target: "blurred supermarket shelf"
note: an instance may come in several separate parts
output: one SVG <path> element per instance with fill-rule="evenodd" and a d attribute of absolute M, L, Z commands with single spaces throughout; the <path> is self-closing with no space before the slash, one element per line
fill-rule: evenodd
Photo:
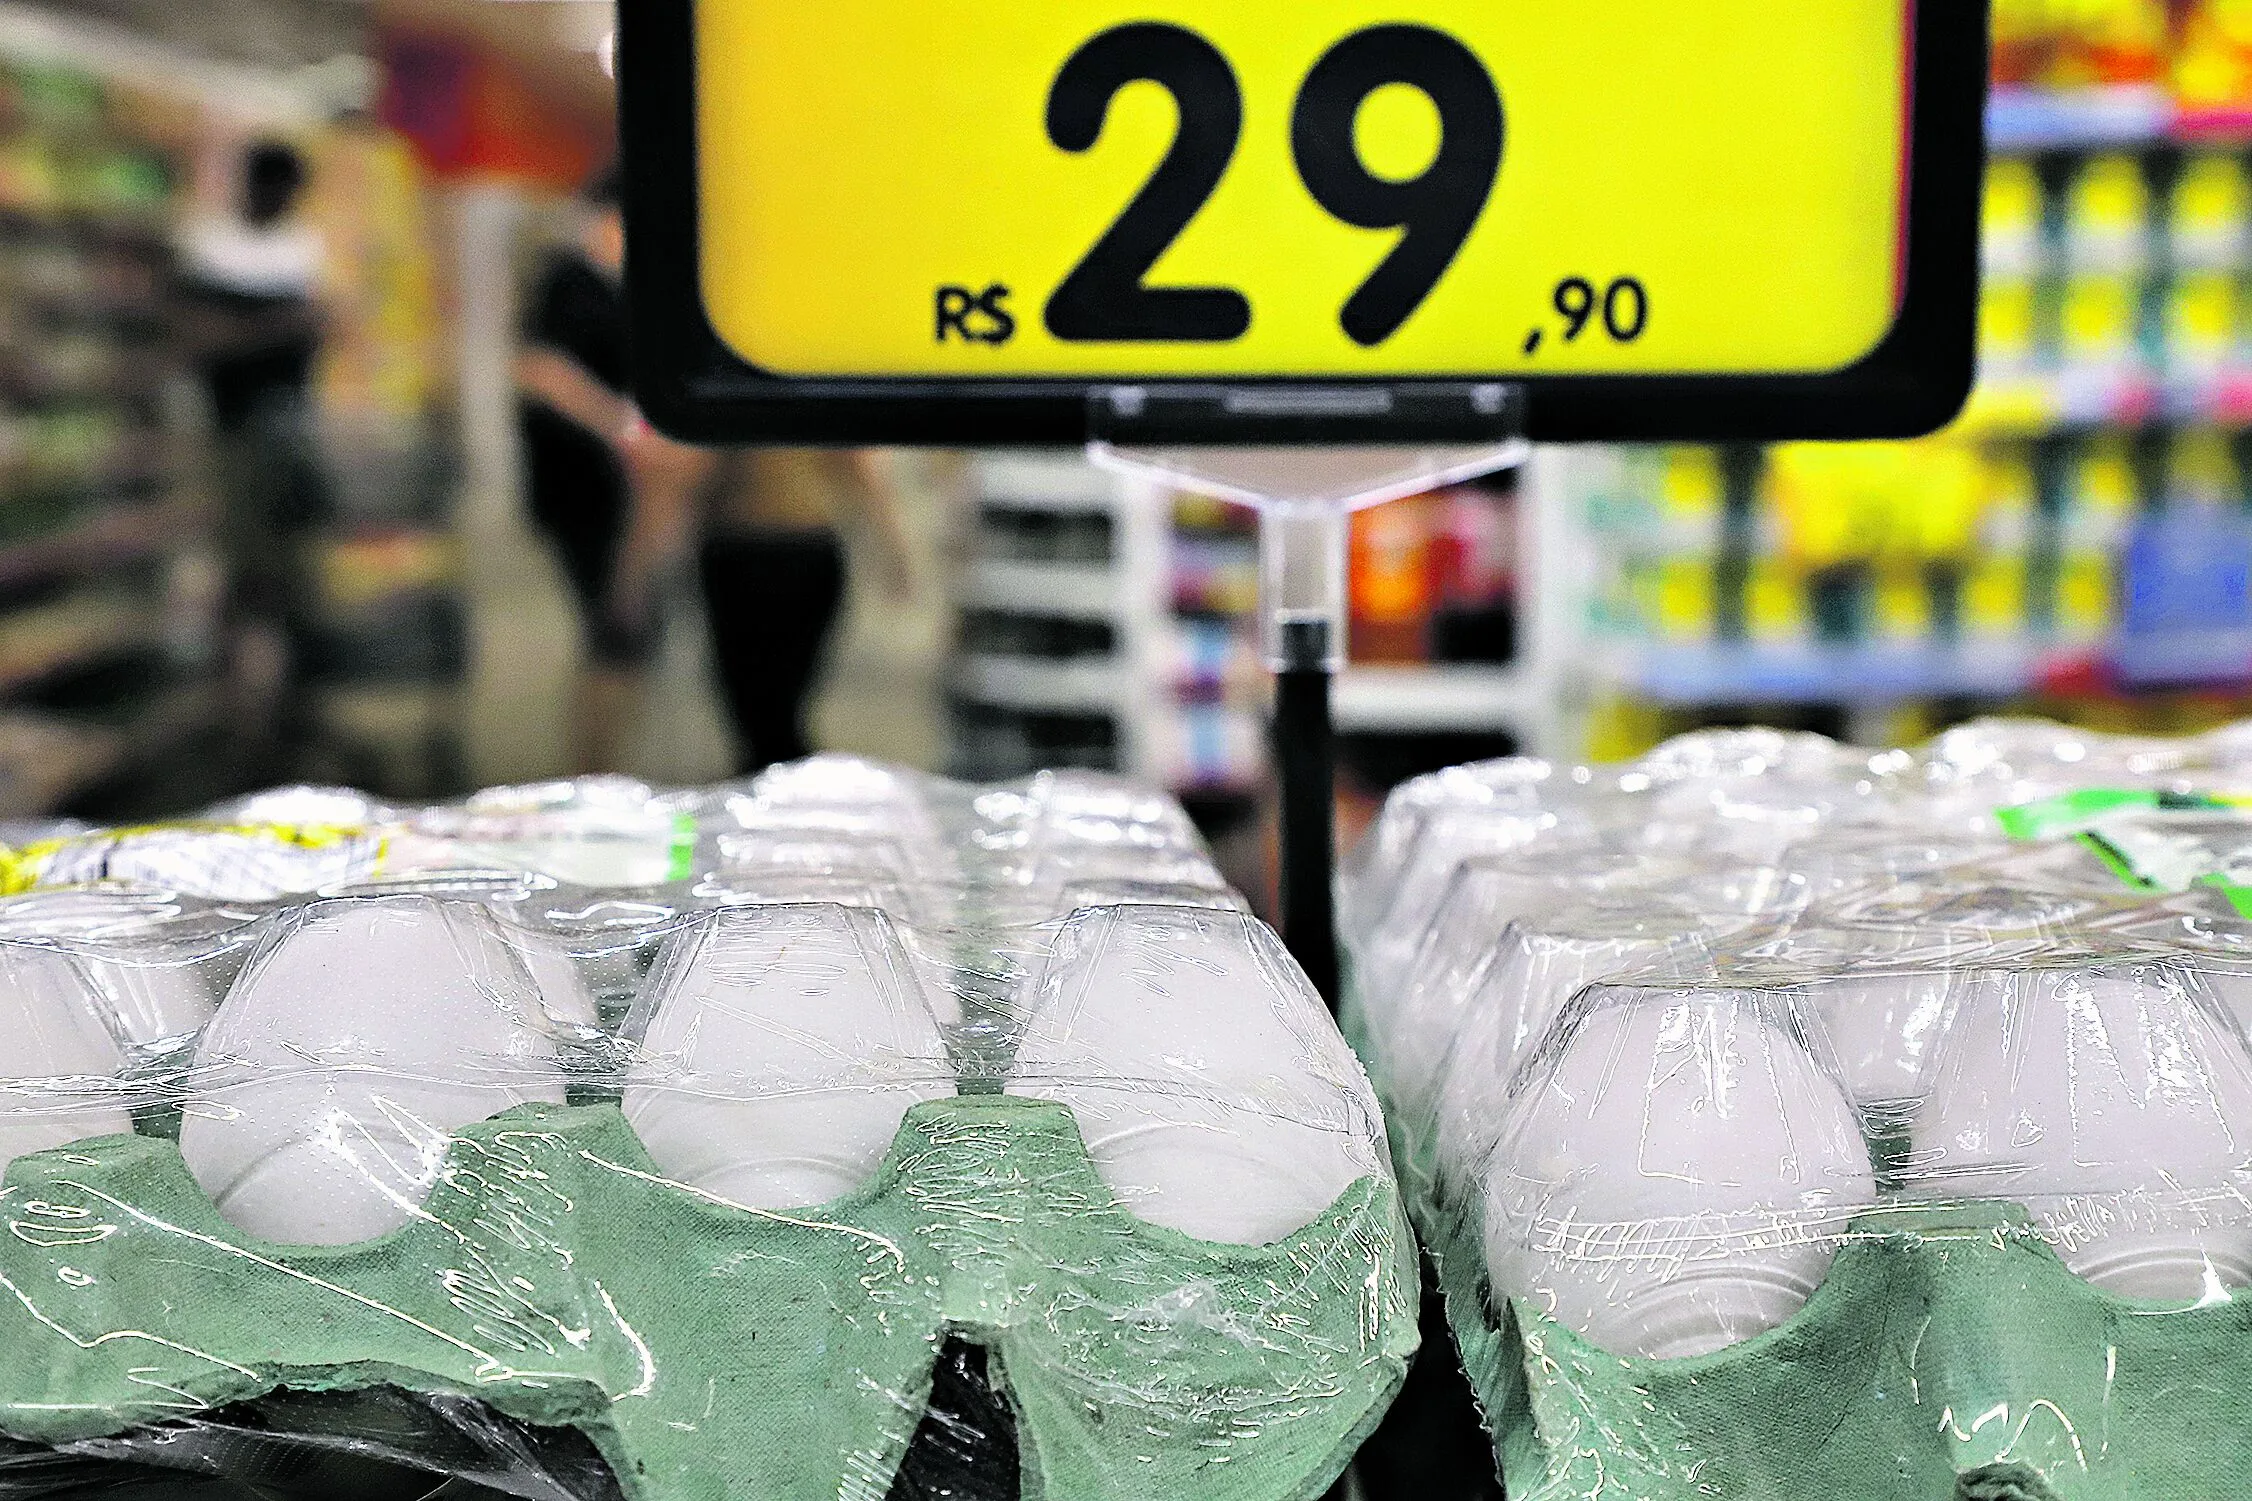
<path fill-rule="evenodd" d="M 1108 620 L 1118 610 L 1120 589 L 1113 569 L 1109 564 L 1081 564 L 980 557 L 966 569 L 957 593 L 958 602 L 965 606 L 1075 619 Z"/>
<path fill-rule="evenodd" d="M 1958 424 L 1959 434 L 1997 438 L 2032 437 L 2070 429 L 2123 429 L 2200 424 L 2239 426 L 2252 424 L 2252 370 L 2234 370 L 2203 377 L 2161 376 L 2142 369 L 2009 376 L 1981 381 Z"/>
<path fill-rule="evenodd" d="M 1944 644 L 1688 644 L 1655 646 L 1628 653 L 1613 665 L 1612 676 L 1650 702 L 1669 707 L 1721 704 L 1835 703 L 1957 697 L 2006 698 L 2028 692 L 2086 661 L 2046 647 L 2020 642 Z"/>
<path fill-rule="evenodd" d="M 2217 628 L 2213 629 L 2122 634 L 2107 650 L 2106 660 L 2117 682 L 2129 687 L 2237 687 L 2252 682 L 2252 628 Z"/>
<path fill-rule="evenodd" d="M 1112 714 L 1119 710 L 1126 677 L 1114 661 L 1100 658 L 1074 660 L 967 653 L 957 658 L 952 685 L 957 696 L 972 702 L 1029 714 Z"/>
<path fill-rule="evenodd" d="M 1536 696 L 1527 675 L 1511 668 L 1477 665 L 1353 666 L 1339 679 L 1333 702 L 1334 720 L 1341 731 L 1360 733 L 1508 732 L 1536 713 Z"/>
<path fill-rule="evenodd" d="M 2235 144 L 2252 141 L 2252 105 L 2206 108 L 2182 107 L 2157 85 L 2128 85 L 2057 91 L 2005 86 L 1992 90 L 1988 110 L 1988 145 L 1992 153 L 2016 155 L 2065 150 L 2124 149 L 2165 144 Z"/>
<path fill-rule="evenodd" d="M 1995 153 L 2028 153 L 2042 150 L 2140 145 L 2169 139 L 2182 119 L 2164 89 L 2144 84 L 2120 87 L 2057 91 L 1998 86 L 1990 96 L 1988 112 L 1988 148 Z"/>
<path fill-rule="evenodd" d="M 2032 694 L 2064 694 L 2162 688 L 2239 689 L 2252 684 L 2252 629 L 2123 633 L 2100 645 L 2074 649 L 2049 643 L 1881 644 L 1683 644 L 1616 653 L 1608 662 L 1605 676 L 1656 705 L 1675 708 L 1731 704 L 1857 704 L 1938 698 L 2007 699 Z"/>
<path fill-rule="evenodd" d="M 324 63 L 348 54 L 357 6 L 291 6 L 285 25 L 279 5 L 181 6 L 146 0 L 71 7 L 96 14 L 66 14 L 64 8 L 0 0 L 0 56 L 50 66 L 86 69 L 171 99 L 196 102 L 246 124 L 303 128 L 334 114 L 338 103 Z M 276 55 L 304 45 L 308 37 L 321 37 L 326 44 L 308 49 L 321 54 L 283 61 Z"/>
<path fill-rule="evenodd" d="M 0 588 L 13 588 L 46 579 L 92 575 L 163 556 L 179 546 L 184 539 L 194 540 L 208 518 L 208 507 L 195 500 L 184 500 L 146 505 L 126 505 L 98 511 L 56 533 L 10 544 L 0 551 Z"/>
<path fill-rule="evenodd" d="M 87 596 L 24 608 L 0 618 L 0 692 L 15 692 L 71 671 L 131 652 L 160 650 L 163 640 L 162 622 L 155 608 L 129 597 Z"/>
<path fill-rule="evenodd" d="M 1121 491 L 1115 477 L 1095 469 L 1075 454 L 1027 457 L 992 455 L 982 457 L 977 467 L 976 498 L 980 504 L 991 508 L 1068 513 L 1109 513 L 1117 507 Z"/>

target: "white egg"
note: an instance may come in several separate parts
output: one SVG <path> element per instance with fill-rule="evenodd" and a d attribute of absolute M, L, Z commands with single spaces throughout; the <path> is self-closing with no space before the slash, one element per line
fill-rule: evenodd
<path fill-rule="evenodd" d="M 1365 1078 L 1309 987 L 1267 930 L 1240 912 L 1144 906 L 1083 912 L 1065 925 L 1051 959 L 1030 979 L 1022 1006 L 1028 1018 L 1008 1093 L 1070 1105 L 1095 1167 L 1121 1204 L 1145 1220 L 1206 1240 L 1238 1244 L 1270 1244 L 1307 1226 L 1356 1180 L 1382 1169 L 1374 1102 Z"/>
<path fill-rule="evenodd" d="M 1849 1218 L 1877 1200 L 1873 1170 L 1849 1101 L 1758 992 L 1619 990 L 1580 1016 L 1544 1070 L 1514 1098 L 1486 1182 L 1486 1253 L 1496 1291 L 1532 1300 L 1615 1355 L 1669 1359 L 1713 1352 L 1778 1326 L 1795 1314 L 1823 1279 Z"/>
<path fill-rule="evenodd" d="M 943 1031 L 887 918 L 870 910 L 828 905 L 738 907 L 703 915 L 679 931 L 668 944 L 628 1031 L 640 1034 L 642 1054 L 625 1095 L 624 1111 L 659 1168 L 670 1177 L 747 1208 L 777 1210 L 822 1205 L 864 1187 L 880 1167 L 909 1108 L 957 1093 Z"/>
<path fill-rule="evenodd" d="M 44 946 L 0 942 L 0 1173 L 16 1157 L 68 1145 L 79 1140 L 132 1131 L 130 1116 L 121 1105 L 84 1086 L 115 1075 L 123 1068 L 123 1054 L 102 1021 L 102 1004 L 81 969 L 67 956 Z"/>
<path fill-rule="evenodd" d="M 2047 1231 L 2068 1268 L 2095 1285 L 2127 1297 L 2196 1304 L 2224 1288 L 2252 1288 L 2252 1051 L 2220 1006 L 2188 971 L 2170 964 L 2121 964 L 2091 967 L 1984 971 L 1957 976 L 1953 1022 L 1941 1045 L 1935 1082 L 1912 1124 L 1914 1189 L 1922 1196 L 2000 1198 L 2023 1202 Z"/>
<path fill-rule="evenodd" d="M 523 948 L 483 906 L 419 894 L 318 901 L 286 914 L 241 975 L 197 1047 L 197 1088 L 185 1112 L 180 1145 L 189 1167 L 227 1219 L 255 1236 L 287 1244 L 350 1245 L 385 1234 L 414 1219 L 438 1178 L 454 1132 L 519 1104 L 564 1100 L 556 1023 L 592 1026 L 593 1009 L 549 959 L 538 968 L 560 990 L 543 993 Z"/>
<path fill-rule="evenodd" d="M 1404 1068 L 1400 1091 L 1404 1110 L 1434 1112 L 1441 1169 L 1459 1183 L 1474 1180 L 1495 1140 L 1495 1125 L 1518 1068 L 1544 1040 L 1572 1000 L 1593 985 L 1626 977 L 1668 974 L 1704 955 L 1703 919 L 1680 906 L 1648 896 L 1636 901 L 1615 895 L 1603 901 L 1568 902 L 1519 916 L 1502 934 L 1449 1036 L 1425 1037 L 1415 1072 Z"/>

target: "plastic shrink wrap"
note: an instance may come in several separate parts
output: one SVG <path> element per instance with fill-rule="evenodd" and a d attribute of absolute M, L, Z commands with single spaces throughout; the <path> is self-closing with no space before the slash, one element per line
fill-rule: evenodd
<path fill-rule="evenodd" d="M 2170 1501 L 2252 1495 L 2252 798 L 2252 728 L 2175 741 L 2116 739 L 2029 721 L 1977 721 L 1914 751 L 1864 752 L 1797 735 L 1732 730 L 1688 736 L 1629 766 L 1569 769 L 1519 761 L 1455 769 L 1401 788 L 1347 870 L 1353 979 L 1345 1018 L 1392 1117 L 1391 1145 L 1514 1498 L 1757 1501 L 1786 1496 L 2053 1501 Z"/>
<path fill-rule="evenodd" d="M 721 788 L 666 793 L 618 778 L 494 790 L 447 808 L 395 809 L 341 789 L 281 789 L 183 823 L 128 830 L 62 829 L 5 853 L 0 944 L 0 1497 L 55 1496 L 147 1476 L 422 1495 L 440 1483 L 524 1498 L 874 1498 L 937 1484 L 901 1468 L 986 1468 L 987 1492 L 1095 1500 L 1187 1495 L 1285 1501 L 1321 1494 L 1389 1403 L 1416 1343 L 1414 1254 L 1371 1086 L 1304 978 L 1218 875 L 1176 804 L 1107 778 L 1059 774 L 979 789 L 827 756 Z"/>

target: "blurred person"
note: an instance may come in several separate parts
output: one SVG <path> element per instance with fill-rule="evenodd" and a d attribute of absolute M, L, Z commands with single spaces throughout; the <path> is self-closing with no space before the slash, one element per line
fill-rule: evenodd
<path fill-rule="evenodd" d="M 584 191 L 578 244 L 551 261 L 534 294 L 517 365 L 533 519 L 557 551 L 578 600 L 590 666 L 581 679 L 573 714 L 578 770 L 616 770 L 639 719 L 669 582 L 693 553 L 703 586 L 713 661 L 745 774 L 809 753 L 805 710 L 844 602 L 846 568 L 839 524 L 860 535 L 886 589 L 904 594 L 912 587 L 887 469 L 877 455 L 805 450 L 708 450 L 673 442 L 647 424 L 630 400 L 620 184 L 613 170 Z"/>
<path fill-rule="evenodd" d="M 191 352 L 209 394 L 215 426 L 223 434 L 240 433 L 264 416 L 293 412 L 306 399 L 319 351 L 323 322 L 316 295 L 323 257 L 322 238 L 297 212 L 310 179 L 305 161 L 293 146 L 267 139 L 243 151 L 233 200 L 227 211 L 192 214 L 183 228 L 180 247 L 186 306 L 184 324 Z"/>
<path fill-rule="evenodd" d="M 318 294 L 325 253 L 322 237 L 299 211 L 311 178 L 305 159 L 283 140 L 258 140 L 245 147 L 220 139 L 199 161 L 195 200 L 178 233 L 178 338 L 206 393 L 214 429 L 213 458 L 228 576 L 228 612 L 239 730 L 245 743 L 270 751 L 274 729 L 294 730 L 288 621 L 295 582 L 291 534 L 314 487 L 305 430 L 307 405 L 326 323 Z"/>
<path fill-rule="evenodd" d="M 627 460 L 635 475 L 634 506 L 618 574 L 618 608 L 628 620 L 653 620 L 674 567 L 693 551 L 703 595 L 712 664 L 735 741 L 737 772 L 745 776 L 812 753 L 806 713 L 846 598 L 847 552 L 838 528 L 853 531 L 886 594 L 911 596 L 913 581 L 888 463 L 873 452 L 771 448 L 708 451 L 677 444 L 637 421 Z"/>
<path fill-rule="evenodd" d="M 732 454 L 709 492 L 698 560 L 714 664 L 737 740 L 738 771 L 746 775 L 811 753 L 806 712 L 847 596 L 847 554 L 838 528 L 851 532 L 883 593 L 902 600 L 912 595 L 914 585 L 888 461 L 879 453 L 795 449 L 751 449 Z"/>
<path fill-rule="evenodd" d="M 640 709 L 656 636 L 651 611 L 619 609 L 617 585 L 633 504 L 636 458 L 643 483 L 693 489 L 708 473 L 710 461 L 690 451 L 676 456 L 644 427 L 630 399 L 626 314 L 623 293 L 624 229 L 618 180 L 613 170 L 594 179 L 580 195 L 577 239 L 550 257 L 529 300 L 522 348 L 515 365 L 531 521 L 553 549 L 575 598 L 586 662 L 574 687 L 570 733 L 575 772 L 619 771 Z"/>

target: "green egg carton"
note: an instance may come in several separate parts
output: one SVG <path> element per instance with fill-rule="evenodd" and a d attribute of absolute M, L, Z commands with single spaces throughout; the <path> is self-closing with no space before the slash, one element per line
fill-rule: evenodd
<path fill-rule="evenodd" d="M 1693 1359 L 1651 1362 L 1610 1356 L 1521 1299 L 1496 1310 L 1474 1244 L 1456 1244 L 1441 1260 L 1450 1320 L 1494 1432 L 1512 1501 L 1618 1497 L 1647 1501 L 1752 1501 L 1827 1495 L 1845 1501 L 2213 1501 L 2252 1494 L 2252 1311 L 2242 1300 L 2183 1310 L 2129 1302 L 2098 1291 L 2067 1271 L 2014 1204 L 1980 1203 L 1875 1212 L 1857 1221 L 1819 1291 L 1791 1322 L 1737 1346 Z"/>
<path fill-rule="evenodd" d="M 1527 1300 L 1497 1298 L 1486 1275 L 1481 1214 L 1440 1205 L 1430 1135 L 1399 1119 L 1387 1099 L 1395 1170 L 1438 1269 L 1450 1327 L 1488 1423 L 1510 1501 L 1762 1501 L 1822 1497 L 1840 1501 L 2215 1501 L 2252 1496 L 2252 1298 L 2217 1296 L 2195 1309 L 2138 1303 L 2099 1291 L 2069 1271 L 2016 1203 L 1976 1202 L 1878 1209 L 1855 1220 L 1820 1289 L 1789 1323 L 1731 1348 L 1689 1359 L 1658 1361 L 1610 1355 Z M 1343 1029 L 1367 1058 L 1367 1018 L 1349 993 Z"/>
<path fill-rule="evenodd" d="M 923 1413 L 940 1344 L 950 1334 L 986 1348 L 1020 1419 L 1024 1494 L 1036 1501 L 1302 1501 L 1329 1487 L 1396 1392 L 1417 1342 L 1415 1249 L 1393 1184 L 1365 1176 L 1300 1233 L 1257 1249 L 1207 1243 L 1133 1218 L 1099 1179 L 1068 1107 L 989 1094 L 931 1101 L 910 1110 L 878 1175 L 857 1195 L 802 1213 L 750 1212 L 666 1180 L 614 1105 L 524 1106 L 458 1133 L 423 1213 L 384 1239 L 335 1250 L 264 1245 L 222 1220 L 170 1141 L 114 1135 L 15 1160 L 0 1194 L 0 1434 L 47 1446 L 113 1436 L 282 1391 L 341 1392 L 379 1387 L 470 1396 L 512 1419 L 586 1434 L 634 1501 L 872 1501 L 887 1491 Z"/>

